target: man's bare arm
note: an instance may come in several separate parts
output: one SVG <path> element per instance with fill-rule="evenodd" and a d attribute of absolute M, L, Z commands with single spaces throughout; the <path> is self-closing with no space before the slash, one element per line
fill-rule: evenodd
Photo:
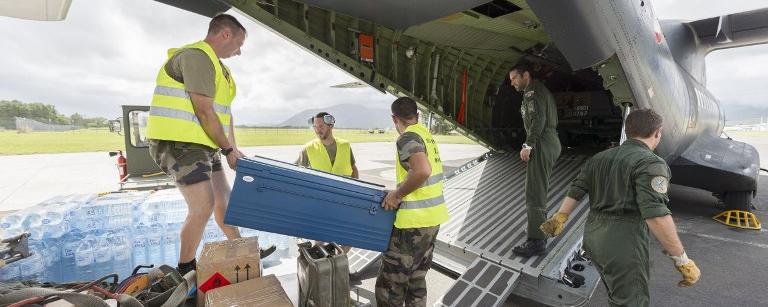
<path fill-rule="evenodd" d="M 429 163 L 427 155 L 423 152 L 418 152 L 411 155 L 409 159 L 410 170 L 405 180 L 399 188 L 394 191 L 401 198 L 411 193 L 423 185 L 426 180 L 431 176 L 431 167 Z"/>
<path fill-rule="evenodd" d="M 566 196 L 561 205 L 558 211 L 559 213 L 563 213 L 567 215 L 570 215 L 578 206 L 578 202 L 576 199 L 569 197 Z"/>
<path fill-rule="evenodd" d="M 207 135 L 221 148 L 229 148 L 233 146 L 224 132 L 224 130 L 213 108 L 214 103 L 213 98 L 202 95 L 196 93 L 190 92 L 190 95 L 195 113 Z"/>
<path fill-rule="evenodd" d="M 653 234 L 661 244 L 667 253 L 674 256 L 678 256 L 683 255 L 684 249 L 680 240 L 679 239 L 675 225 L 671 215 L 658 216 L 660 217 L 649 218 L 645 220 L 650 229 Z"/>

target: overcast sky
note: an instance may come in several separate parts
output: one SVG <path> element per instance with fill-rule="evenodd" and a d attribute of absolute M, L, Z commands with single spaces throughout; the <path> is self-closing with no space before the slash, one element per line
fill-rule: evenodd
<path fill-rule="evenodd" d="M 28 21 L 0 16 L 0 100 L 16 99 L 26 102 L 40 102 L 56 105 L 59 111 L 68 115 L 76 112 L 90 116 L 118 117 L 122 104 L 149 104 L 156 74 L 160 64 L 166 61 L 166 49 L 202 39 L 207 29 L 208 18 L 171 7 L 154 1 L 74 0 L 66 20 L 61 22 Z M 302 110 L 345 103 L 364 104 L 386 108 L 393 98 L 371 88 L 349 89 L 333 89 L 328 86 L 357 80 L 349 75 L 240 15 L 236 15 L 250 32 L 240 56 L 225 60 L 239 85 L 233 111 L 237 123 L 278 123 Z M 707 59 L 709 89 L 724 103 L 764 105 L 768 90 L 768 45 L 714 52 Z M 722 1 L 718 0 L 658 0 L 652 2 L 659 18 L 692 20 L 768 6 L 767 0 Z"/>

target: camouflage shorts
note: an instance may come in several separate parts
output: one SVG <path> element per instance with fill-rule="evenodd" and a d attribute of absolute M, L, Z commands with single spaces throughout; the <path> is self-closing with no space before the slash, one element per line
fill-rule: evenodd
<path fill-rule="evenodd" d="M 150 140 L 149 150 L 152 157 L 161 170 L 174 179 L 178 185 L 188 185 L 208 180 L 210 180 L 213 171 L 222 171 L 222 165 L 219 151 L 204 145 L 182 142 L 159 140 Z"/>
<path fill-rule="evenodd" d="M 401 229 L 393 228 L 388 248 L 382 258 L 382 263 L 375 287 L 376 302 L 378 307 L 395 306 L 425 306 L 427 297 L 426 275 L 431 265 L 435 240 L 440 226 L 433 227 Z"/>

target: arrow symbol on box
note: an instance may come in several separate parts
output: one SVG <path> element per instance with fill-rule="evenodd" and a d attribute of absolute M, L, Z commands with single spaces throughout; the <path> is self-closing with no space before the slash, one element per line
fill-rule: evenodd
<path fill-rule="evenodd" d="M 239 265 L 236 265 L 235 269 L 236 273 L 236 283 L 239 282 L 239 273 L 240 269 L 241 269 Z"/>
<path fill-rule="evenodd" d="M 249 280 L 249 271 L 251 267 L 250 264 L 246 264 L 245 268 L 246 272 L 246 280 Z"/>

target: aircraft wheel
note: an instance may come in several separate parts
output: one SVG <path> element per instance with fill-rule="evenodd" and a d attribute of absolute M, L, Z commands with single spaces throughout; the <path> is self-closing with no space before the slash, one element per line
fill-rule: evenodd
<path fill-rule="evenodd" d="M 723 201 L 727 210 L 739 210 L 744 211 L 751 212 L 752 207 L 751 203 L 753 193 L 750 191 L 732 191 L 724 194 Z"/>

